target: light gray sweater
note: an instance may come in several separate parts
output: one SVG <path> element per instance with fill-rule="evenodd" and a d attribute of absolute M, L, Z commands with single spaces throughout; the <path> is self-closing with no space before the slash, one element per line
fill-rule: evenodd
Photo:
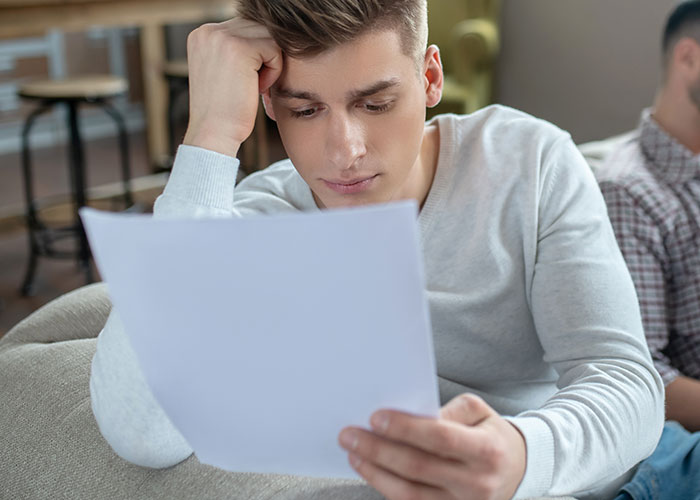
<path fill-rule="evenodd" d="M 653 451 L 661 432 L 664 418 L 662 381 L 654 368 L 645 342 L 634 288 L 607 218 L 605 205 L 591 172 L 568 135 L 552 125 L 505 107 L 493 106 L 467 116 L 444 115 L 435 120 L 440 130 L 440 150 L 436 175 L 419 220 L 442 401 L 466 391 L 477 393 L 521 430 L 527 445 L 527 468 L 516 497 L 546 495 L 609 496 L 634 465 Z M 164 468 L 185 459 L 192 451 L 150 393 L 117 314 L 113 313 L 99 337 L 91 375 L 92 408 L 102 433 L 117 453 L 133 463 Z M 287 159 L 247 178 L 234 189 L 238 160 L 201 149 L 181 145 L 167 186 L 155 204 L 155 216 L 209 217 L 317 210 L 310 190 Z"/>

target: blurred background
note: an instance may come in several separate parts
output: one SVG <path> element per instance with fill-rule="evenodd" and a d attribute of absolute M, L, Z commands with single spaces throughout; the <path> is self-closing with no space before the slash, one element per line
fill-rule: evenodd
<path fill-rule="evenodd" d="M 61 259 L 39 256 L 29 280 L 27 270 L 33 244 L 39 253 L 80 253 L 80 229 L 75 222 L 75 206 L 84 203 L 104 209 L 147 212 L 166 181 L 174 150 L 184 133 L 187 120 L 187 74 L 185 47 L 187 34 L 201 22 L 227 19 L 232 13 L 229 0 L 0 0 L 0 336 L 37 308 L 61 294 L 100 278 L 93 266 L 81 264 L 80 255 Z M 660 40 L 663 23 L 675 0 L 429 0 L 431 41 L 440 45 L 448 80 L 444 101 L 435 112 L 469 112 L 491 103 L 501 103 L 544 118 L 569 131 L 577 144 L 603 139 L 635 128 L 642 109 L 651 105 L 660 76 Z M 253 134 L 240 154 L 244 175 L 285 156 L 273 124 L 261 114 Z M 125 200 L 125 171 L 119 155 L 125 151 L 113 118 L 96 104 L 109 102 L 122 121 L 128 138 L 128 191 L 132 195 Z M 29 115 L 44 103 L 48 107 L 32 126 L 26 147 L 31 158 L 23 164 L 21 133 Z M 77 129 L 71 130 L 69 102 L 77 102 Z M 93 75 L 112 78 L 110 87 Z M 31 193 L 25 192 L 29 167 Z M 28 196 L 34 207 L 28 221 Z"/>

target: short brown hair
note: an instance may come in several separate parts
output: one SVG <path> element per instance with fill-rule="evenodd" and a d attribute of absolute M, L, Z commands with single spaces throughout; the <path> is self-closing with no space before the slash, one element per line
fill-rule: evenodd
<path fill-rule="evenodd" d="M 264 25 L 283 52 L 293 57 L 313 56 L 344 43 L 349 42 L 366 33 L 388 29 L 395 29 L 400 37 L 403 53 L 422 61 L 427 43 L 427 0 L 237 0 L 237 12 L 241 17 Z"/>

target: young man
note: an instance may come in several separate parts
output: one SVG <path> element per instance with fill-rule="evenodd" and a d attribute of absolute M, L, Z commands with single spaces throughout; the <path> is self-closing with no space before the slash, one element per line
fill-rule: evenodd
<path fill-rule="evenodd" d="M 663 82 L 652 108 L 644 111 L 635 135 L 611 154 L 599 171 L 598 176 L 618 242 L 629 267 L 639 298 L 645 332 L 655 364 L 666 385 L 666 414 L 668 419 L 676 420 L 689 430 L 700 431 L 700 0 L 681 2 L 669 17 L 663 35 Z"/>
<path fill-rule="evenodd" d="M 655 448 L 663 422 L 663 387 L 646 347 L 633 285 L 616 244 L 595 179 L 569 137 L 554 126 L 504 107 L 492 107 L 468 116 L 443 116 L 425 124 L 425 108 L 440 101 L 443 78 L 438 48 L 427 46 L 426 0 L 288 0 L 284 1 L 242 0 L 239 18 L 220 24 L 203 26 L 191 35 L 188 46 L 191 81 L 191 118 L 169 182 L 154 208 L 157 216 L 225 216 L 321 209 L 407 199 L 417 200 L 441 393 L 445 405 L 439 419 L 427 419 L 380 409 L 371 417 L 371 430 L 345 428 L 338 437 L 358 473 L 389 499 L 422 498 L 502 498 L 573 494 L 607 499 L 630 476 L 632 468 Z M 121 457 L 141 465 L 164 468 L 185 459 L 192 452 L 149 392 L 117 315 L 112 314 L 99 338 L 91 379 L 92 407 L 103 434 Z M 276 121 L 289 158 L 245 179 L 234 191 L 238 146 L 252 131 L 260 92 L 268 115 Z"/>

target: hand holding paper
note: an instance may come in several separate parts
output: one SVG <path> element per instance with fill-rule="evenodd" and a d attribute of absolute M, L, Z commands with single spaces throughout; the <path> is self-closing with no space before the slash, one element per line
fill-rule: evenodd
<path fill-rule="evenodd" d="M 465 498 L 476 499 L 513 498 L 525 471 L 526 461 L 526 446 L 524 438 L 514 425 L 501 417 L 476 395 L 463 394 L 455 398 L 442 408 L 439 419 L 426 418 L 395 411 L 378 411 L 371 418 L 372 431 L 350 428 L 342 430 L 339 443 L 350 453 L 349 459 L 354 468 L 373 486 L 389 500 L 402 500 L 410 496 L 422 498 Z"/>

